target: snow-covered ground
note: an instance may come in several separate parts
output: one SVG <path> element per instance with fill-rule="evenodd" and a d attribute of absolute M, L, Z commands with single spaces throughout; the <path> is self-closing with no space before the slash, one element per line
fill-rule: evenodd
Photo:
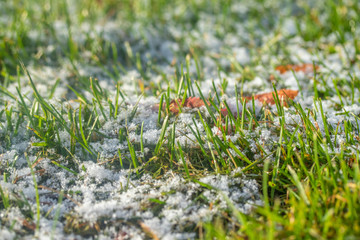
<path fill-rule="evenodd" d="M 222 100 L 228 103 L 233 112 L 237 112 L 235 85 L 246 96 L 273 91 L 273 83 L 277 89 L 300 90 L 294 101 L 304 109 L 313 113 L 311 121 L 325 137 L 328 125 L 335 129 L 337 134 L 329 134 L 334 148 L 327 147 L 333 154 L 342 152 L 348 137 L 345 130 L 349 123 L 358 125 L 360 110 L 359 89 L 343 82 L 351 83 L 360 77 L 359 64 L 352 64 L 360 58 L 354 46 L 354 37 L 360 34 L 359 26 L 354 27 L 355 35 L 345 34 L 346 43 L 340 43 L 335 32 L 319 39 L 317 43 L 306 41 L 297 34 L 296 17 L 289 12 L 297 10 L 291 3 L 283 8 L 279 2 L 266 1 L 278 12 L 263 17 L 264 25 L 270 24 L 266 17 L 272 17 L 277 31 L 268 31 L 266 27 L 256 26 L 249 14 L 254 4 L 240 2 L 233 4 L 229 14 L 236 15 L 244 21 L 229 21 L 224 24 L 223 20 L 205 11 L 199 14 L 195 24 L 186 23 L 178 24 L 175 16 L 185 14 L 182 9 L 173 9 L 166 15 L 166 25 L 156 25 L 141 23 L 124 23 L 115 19 L 93 23 L 79 22 L 74 18 L 71 27 L 72 39 L 79 47 L 78 59 L 73 62 L 64 56 L 63 61 L 53 63 L 53 57 L 64 54 L 63 47 L 67 44 L 69 32 L 65 20 L 57 20 L 53 25 L 57 40 L 35 29 L 28 34 L 29 41 L 41 43 L 34 53 L 42 61 L 33 60 L 27 62 L 26 66 L 40 95 L 60 112 L 68 125 L 72 124 L 68 117 L 68 112 L 79 113 L 80 101 L 84 108 L 84 101 L 93 102 L 94 94 L 75 80 L 74 71 L 88 81 L 90 77 L 97 80 L 101 89 L 114 104 L 116 97 L 121 104 L 116 118 L 109 118 L 111 107 L 106 98 L 102 100 L 102 110 L 97 103 L 95 109 L 98 114 L 97 133 L 89 142 L 89 148 L 96 154 L 91 158 L 79 145 L 72 151 L 71 136 L 63 126 L 58 125 L 59 133 L 54 139 L 71 153 L 72 159 L 67 152 L 62 156 L 55 147 L 47 147 L 44 154 L 41 147 L 33 144 L 42 142 L 29 127 L 28 117 L 23 115 L 19 124 L 7 120 L 6 113 L 11 110 L 15 120 L 22 107 L 17 89 L 21 92 L 27 107 L 43 115 L 40 103 L 34 99 L 34 92 L 26 75 L 11 83 L 0 94 L 0 184 L 4 195 L 14 202 L 24 202 L 0 210 L 0 239 L 30 238 L 35 235 L 41 239 L 79 239 L 83 238 L 106 239 L 141 239 L 154 235 L 161 239 L 193 239 L 198 237 L 197 227 L 209 221 L 233 205 L 242 213 L 248 214 L 257 206 L 263 205 L 262 193 L 257 176 L 241 174 L 242 167 L 234 168 L 230 174 L 218 174 L 210 169 L 203 169 L 197 180 L 213 188 L 188 180 L 178 172 L 170 170 L 156 178 L 149 173 L 137 175 L 134 169 L 121 169 L 110 166 L 115 160 L 118 165 L 118 154 L 130 159 L 129 144 L 138 145 L 142 141 L 144 145 L 143 151 L 135 150 L 136 156 L 149 161 L 161 136 L 162 126 L 158 124 L 160 92 L 172 88 L 170 99 L 176 98 L 177 84 L 174 73 L 183 63 L 185 72 L 190 75 L 195 96 L 200 96 L 194 81 L 196 79 L 205 98 L 214 97 L 215 87 Z M 280 137 L 278 131 L 283 117 L 276 116 L 277 110 L 275 105 L 264 108 L 256 101 L 256 116 L 260 118 L 267 110 L 276 114 L 272 124 L 261 124 L 253 129 L 244 128 L 243 136 L 249 143 L 250 149 L 239 149 L 256 161 L 269 154 L 268 160 L 275 161 L 276 155 L 271 153 L 277 148 Z M 175 143 L 179 143 L 186 151 L 199 150 L 199 142 L 191 129 L 197 129 L 205 143 L 203 148 L 215 151 L 214 145 L 207 139 L 206 130 L 198 117 L 198 110 L 205 116 L 210 116 L 205 106 L 193 109 L 186 109 L 178 115 L 170 115 L 163 145 L 167 145 L 175 122 Z M 125 66 L 126 71 L 112 77 L 103 69 L 111 69 L 113 62 L 105 60 L 102 66 L 96 63 L 93 49 L 85 49 L 87 40 L 97 38 L 113 43 L 119 50 L 118 61 Z M 314 71 L 283 72 L 275 71 L 276 66 L 283 65 L 285 61 L 292 64 L 313 63 L 318 66 L 317 73 L 323 77 L 314 83 Z M 293 106 L 285 109 L 284 117 L 289 134 L 298 131 L 297 126 L 305 123 Z M 33 177 L 28 161 L 33 164 L 40 197 L 40 228 L 36 230 L 36 194 Z M 125 62 L 130 60 L 130 51 L 141 60 L 145 73 Z M 326 98 L 322 99 L 323 119 L 319 102 L 314 100 L 314 87 L 315 83 L 319 92 L 327 92 Z M 85 100 L 77 101 L 76 95 L 68 86 L 75 88 L 84 96 Z M 225 137 L 235 143 L 241 135 L 230 133 Z M 359 146 L 346 147 L 346 154 L 356 153 Z M 53 162 L 78 169 L 75 173 L 60 167 Z M 117 95 L 116 81 L 120 82 L 120 89 L 124 97 Z M 128 139 L 119 137 L 119 131 L 126 131 Z M 213 134 L 223 135 L 217 127 L 212 127 Z M 10 21 L 4 14 L 0 19 L 1 24 Z M 49 94 L 54 84 L 58 84 L 50 100 Z M 111 50 L 111 46 L 96 46 L 105 50 Z M 228 149 L 232 156 L 240 156 L 232 149 Z M 189 70 L 185 67 L 187 53 L 189 61 Z M 301 144 L 294 139 L 294 150 Z M 195 50 L 203 54 L 198 56 L 191 53 Z M 324 25 L 328 19 L 317 19 Z M 184 160 L 191 164 L 192 160 L 186 156 Z M 5 33 L 10 40 L 14 37 L 10 33 Z M 197 64 L 201 66 L 201 77 L 198 71 Z M 325 47 L 317 46 L 331 46 L 331 52 Z M 33 214 L 35 221 L 28 221 Z M 252 103 L 248 103 L 248 108 L 252 109 Z M 140 129 L 143 123 L 142 135 Z"/>

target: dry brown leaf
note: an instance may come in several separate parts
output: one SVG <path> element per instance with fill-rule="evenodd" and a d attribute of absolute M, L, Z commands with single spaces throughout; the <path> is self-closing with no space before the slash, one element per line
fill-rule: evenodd
<path fill-rule="evenodd" d="M 274 69 L 280 72 L 280 74 L 283 74 L 288 71 L 293 70 L 296 72 L 299 72 L 310 73 L 314 71 L 314 65 L 310 63 L 307 63 L 303 64 L 293 65 L 291 64 L 278 66 Z M 319 66 L 315 65 L 315 70 L 318 70 L 319 68 Z"/>
<path fill-rule="evenodd" d="M 287 106 L 287 101 L 291 99 L 292 101 L 298 94 L 298 90 L 282 89 L 277 91 L 278 96 L 280 101 L 280 105 Z M 254 99 L 264 104 L 270 105 L 274 105 L 275 104 L 275 100 L 273 96 L 275 96 L 276 92 L 268 92 L 270 93 L 266 93 L 254 95 Z M 226 108 L 222 108 L 224 109 L 221 109 L 221 115 L 225 118 L 228 114 L 228 112 Z M 245 101 L 249 101 L 253 98 L 248 96 L 249 97 L 244 97 Z"/>
<path fill-rule="evenodd" d="M 27 221 L 29 220 L 23 219 L 22 224 L 24 227 L 30 230 L 34 231 L 36 228 L 36 224 L 32 222 Z"/>
<path fill-rule="evenodd" d="M 226 108 L 222 108 L 224 109 L 221 109 L 221 114 L 224 118 L 225 117 L 228 115 L 228 110 Z M 235 115 L 235 117 L 236 117 L 236 116 Z"/>
<path fill-rule="evenodd" d="M 157 240 L 159 240 L 159 238 L 151 229 L 151 228 L 144 223 L 140 221 L 138 222 L 145 234 L 152 239 Z"/>
<path fill-rule="evenodd" d="M 205 105 L 203 100 L 202 100 L 198 97 L 190 97 L 186 99 L 185 100 L 184 105 L 181 107 L 194 108 L 198 108 Z M 179 106 L 181 105 L 182 101 L 182 99 L 178 99 L 176 100 L 172 100 L 170 103 L 170 104 L 169 108 L 172 113 L 177 114 L 179 113 Z"/>
<path fill-rule="evenodd" d="M 277 91 L 278 96 L 281 104 L 282 104 L 285 106 L 287 106 L 287 102 L 289 99 L 293 100 L 298 94 L 298 90 L 282 89 Z M 254 99 L 260 101 L 260 102 L 266 104 L 273 105 L 275 104 L 275 100 L 273 96 L 277 93 L 273 92 L 269 92 L 269 93 L 258 94 L 254 96 Z M 245 97 L 246 100 L 250 100 L 253 98 L 251 97 Z"/>

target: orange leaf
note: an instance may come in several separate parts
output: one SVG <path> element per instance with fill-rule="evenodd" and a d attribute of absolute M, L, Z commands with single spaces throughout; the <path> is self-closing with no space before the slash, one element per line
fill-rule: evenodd
<path fill-rule="evenodd" d="M 309 63 L 307 63 L 305 64 L 292 65 L 292 64 L 278 66 L 274 69 L 280 72 L 280 74 L 283 74 L 288 71 L 293 70 L 296 72 L 299 72 L 310 73 L 314 71 L 314 65 Z M 315 70 L 318 70 L 319 68 L 319 66 L 315 65 Z"/>
<path fill-rule="evenodd" d="M 298 95 L 298 91 L 296 90 L 284 89 L 282 89 L 277 91 L 280 102 L 282 104 L 285 106 L 287 106 L 286 100 L 287 102 L 289 99 L 293 99 L 292 100 Z M 274 94 L 275 96 L 275 92 L 272 92 L 268 93 L 258 94 L 254 96 L 254 99 L 266 104 L 273 105 L 275 104 L 275 100 L 273 96 Z M 251 97 L 245 97 L 246 100 L 250 100 L 253 98 Z"/>
<path fill-rule="evenodd" d="M 293 100 L 298 94 L 298 90 L 282 89 L 277 91 L 280 102 L 282 105 L 287 106 L 287 102 L 289 99 Z M 264 104 L 273 105 L 275 104 L 275 100 L 273 96 L 274 95 L 275 97 L 275 92 L 268 92 L 270 93 L 266 93 L 254 95 L 254 99 L 259 101 Z M 222 117 L 226 117 L 228 114 L 228 112 L 226 108 L 222 108 L 224 109 L 221 109 L 221 115 Z M 247 101 L 252 100 L 252 97 L 251 97 L 248 96 L 243 98 Z"/>
<path fill-rule="evenodd" d="M 198 108 L 205 105 L 203 100 L 202 100 L 198 97 L 190 97 L 186 99 L 185 100 L 184 105 L 181 107 L 194 108 Z M 182 99 L 178 99 L 176 100 L 172 100 L 169 107 L 171 112 L 175 114 L 178 114 L 179 112 L 179 106 L 181 105 L 182 101 Z"/>
<path fill-rule="evenodd" d="M 221 114 L 224 118 L 225 117 L 228 115 L 228 110 L 226 108 L 222 108 L 224 109 L 221 109 Z"/>

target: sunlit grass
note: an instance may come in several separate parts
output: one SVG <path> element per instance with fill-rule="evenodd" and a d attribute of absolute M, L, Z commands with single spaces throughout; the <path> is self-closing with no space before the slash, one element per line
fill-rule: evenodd
<path fill-rule="evenodd" d="M 34 162 L 28 161 L 36 193 L 36 209 L 32 209 L 26 197 L 20 193 L 9 193 L 0 185 L 0 211 L 30 206 L 24 213 L 26 221 L 35 222 L 35 228 L 30 227 L 25 231 L 34 232 L 39 230 L 40 220 L 46 213 L 40 212 L 39 191 L 36 176 L 42 174 L 35 164 L 38 159 L 47 158 L 60 170 L 77 176 L 86 171 L 81 165 L 84 158 L 117 170 L 130 169 L 137 179 L 147 173 L 158 179 L 171 170 L 182 175 L 189 182 L 193 182 L 213 191 L 221 191 L 198 180 L 207 174 L 222 174 L 234 177 L 243 175 L 256 180 L 261 185 L 263 206 L 256 206 L 250 215 L 243 214 L 227 199 L 229 208 L 216 214 L 213 220 L 189 227 L 201 239 L 222 239 L 227 236 L 237 239 L 303 239 L 356 238 L 360 236 L 360 223 L 359 116 L 343 108 L 360 102 L 358 94 L 360 82 L 357 72 L 359 67 L 360 45 L 357 39 L 360 5 L 355 1 L 339 2 L 329 1 L 325 4 L 311 3 L 300 1 L 294 5 L 284 0 L 293 7 L 294 14 L 279 17 L 281 22 L 295 17 L 296 34 L 283 38 L 274 15 L 279 12 L 278 4 L 259 0 L 242 15 L 236 15 L 230 11 L 237 1 L 142 1 L 84 1 L 60 1 L 39 1 L 3 3 L 4 7 L 0 13 L 10 12 L 8 22 L 0 24 L 0 140 L 3 151 L 9 151 L 20 131 L 32 143 L 24 154 L 37 157 Z M 290 64 L 292 59 L 286 46 L 297 35 L 314 55 L 319 55 L 318 61 L 311 63 L 329 71 L 314 71 L 311 84 L 302 84 L 293 70 L 302 100 L 304 92 L 310 92 L 313 99 L 313 108 L 306 108 L 298 102 L 289 101 L 286 108 L 276 92 L 280 77 L 274 73 L 274 62 L 262 60 L 262 55 L 273 54 L 276 63 Z M 196 28 L 204 12 L 213 15 L 216 34 L 222 39 L 227 33 L 236 33 L 234 22 L 246 21 L 245 30 L 250 34 L 244 44 L 252 52 L 252 59 L 246 67 L 240 64 L 229 54 L 208 53 L 206 47 L 185 42 L 186 38 L 194 38 L 190 29 Z M 146 55 L 146 48 L 151 45 L 149 36 L 130 37 L 134 21 L 142 28 L 156 28 L 159 39 L 169 34 L 161 29 L 170 20 L 176 22 L 179 30 L 188 32 L 175 39 L 181 47 L 174 57 L 174 62 Z M 47 66 L 68 67 L 67 94 L 56 104 L 52 100 L 62 80 L 56 79 L 46 95 L 40 93 L 36 78 L 27 68 Z M 161 131 L 156 142 L 148 143 L 144 141 L 144 122 L 137 124 L 135 130 L 128 129 L 138 113 L 142 99 L 153 96 L 158 99 L 156 129 Z M 252 81 L 259 72 L 260 65 L 266 69 L 268 75 L 273 74 L 274 106 L 258 106 L 254 99 L 245 102 L 244 95 L 257 94 L 256 90 L 244 89 L 244 84 Z M 183 107 L 186 98 L 197 95 L 206 105 L 192 113 L 191 123 L 186 126 L 194 138 L 189 140 L 190 144 L 181 144 L 175 136 L 184 135 L 177 126 L 180 117 L 171 111 L 171 101 L 181 99 L 179 114 L 186 113 Z M 123 127 L 114 132 L 120 143 L 125 143 L 125 149 L 118 149 L 112 158 L 102 158 L 92 145 L 114 137 L 103 134 L 105 123 L 120 120 Z M 70 214 L 59 220 L 59 209 L 55 214 L 53 230 L 57 221 L 66 221 L 65 232 L 94 237 L 106 225 L 102 219 L 94 224 L 85 223 Z M 99 22 L 119 21 L 124 30 L 124 39 L 111 41 L 101 32 L 96 32 L 95 25 Z M 220 78 L 219 86 L 213 80 L 210 93 L 202 91 L 206 73 L 202 57 L 212 58 L 218 64 L 218 71 L 212 78 Z M 336 52 L 342 52 L 342 67 L 347 70 L 350 81 L 320 60 Z M 130 71 L 136 71 L 140 77 L 132 81 L 137 96 L 132 96 L 123 89 L 123 77 Z M 9 182 L 8 176 L 16 171 L 15 160 L 12 165 L 2 161 L 0 170 L 4 184 Z M 77 41 L 76 24 L 89 23 L 89 32 L 83 41 Z M 228 88 L 235 88 L 236 113 L 232 112 L 227 100 L 226 92 Z M 103 75 L 97 76 L 79 71 L 83 65 L 101 69 Z M 114 91 L 102 87 L 99 80 L 104 75 L 110 79 Z M 343 116 L 343 120 L 336 123 L 328 118 L 329 104 L 337 116 Z M 227 85 L 232 73 L 242 75 L 235 86 Z M 56 28 L 57 21 L 63 21 L 66 37 L 61 37 Z M 163 70 L 164 64 L 174 69 L 171 76 Z M 269 42 L 259 36 L 264 33 L 273 35 Z M 335 36 L 337 45 L 322 39 Z M 132 140 L 131 131 L 140 135 L 140 140 Z M 171 17 L 166 13 L 173 8 L 179 9 Z M 271 132 L 267 139 L 261 139 L 265 130 Z M 13 231 L 4 218 L 0 223 Z M 46 48 L 51 45 L 55 49 L 48 55 Z M 152 81 L 154 74 L 161 77 L 159 82 Z M 137 99 L 132 105 L 128 103 L 131 96 Z M 226 68 L 221 65 L 221 59 L 229 63 Z M 230 175 L 237 168 L 242 168 L 235 176 Z M 64 196 L 62 192 L 58 198 L 61 205 Z M 66 134 L 69 146 L 62 143 Z M 355 53 L 347 52 L 350 44 Z M 136 48 L 136 44 L 141 41 L 144 46 Z M 41 35 L 34 38 L 32 30 Z M 154 205 L 164 203 L 156 199 Z M 31 90 L 22 90 L 29 85 Z M 16 93 L 9 86 L 15 86 Z M 223 116 L 224 108 L 228 114 Z M 16 184 L 17 177 L 11 183 Z"/>

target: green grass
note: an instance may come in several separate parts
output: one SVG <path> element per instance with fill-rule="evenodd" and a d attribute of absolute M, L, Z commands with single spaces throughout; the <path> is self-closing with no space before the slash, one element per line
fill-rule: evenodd
<path fill-rule="evenodd" d="M 52 163 L 61 170 L 76 175 L 81 174 L 81 159 L 100 161 L 99 153 L 91 147 L 91 143 L 110 138 L 100 132 L 105 123 L 116 119 L 126 112 L 124 127 L 116 133 L 119 140 L 127 142 L 127 150 L 118 150 L 115 159 L 106 159 L 108 169 L 131 169 L 139 176 L 149 172 L 154 177 L 164 176 L 169 170 L 181 173 L 187 181 L 198 183 L 199 178 L 209 172 L 230 175 L 235 168 L 242 167 L 241 174 L 254 178 L 261 186 L 265 206 L 259 206 L 249 215 L 242 214 L 228 199 L 230 207 L 211 221 L 199 224 L 196 230 L 199 239 L 223 239 L 227 236 L 236 239 L 355 239 L 360 236 L 360 220 L 359 115 L 345 111 L 344 106 L 360 102 L 355 90 L 360 90 L 360 80 L 355 75 L 355 69 L 359 69 L 360 44 L 357 39 L 360 19 L 360 7 L 357 1 L 326 1 L 326 4 L 298 0 L 294 15 L 278 17 L 284 22 L 287 17 L 296 19 L 296 34 L 277 41 L 275 35 L 282 34 L 273 17 L 279 10 L 280 3 L 259 0 L 243 15 L 231 14 L 230 10 L 237 1 L 166 1 L 162 0 L 144 1 L 75 1 L 71 7 L 66 1 L 14 1 L 10 4 L 0 0 L 2 7 L 1 14 L 8 12 L 8 23 L 0 23 L 0 131 L 1 150 L 9 150 L 20 130 L 25 131 L 28 138 L 36 138 L 31 147 L 37 147 L 34 156 L 50 158 Z M 254 99 L 251 107 L 241 104 L 241 97 L 255 91 L 241 87 L 258 75 L 257 64 L 266 67 L 268 73 L 273 73 L 274 63 L 263 62 L 262 55 L 275 55 L 278 63 L 289 64 L 291 60 L 287 47 L 295 35 L 300 37 L 313 54 L 326 54 L 343 51 L 343 68 L 347 70 L 352 82 L 342 77 L 333 78 L 326 72 L 315 73 L 313 83 L 300 91 L 301 96 L 305 90 L 314 94 L 314 108 L 304 108 L 298 102 L 289 102 L 290 108 L 283 107 L 276 92 L 276 110 L 264 107 L 256 115 Z M 88 21 L 92 32 L 97 22 L 115 20 L 123 23 L 125 35 L 134 30 L 131 23 L 138 22 L 142 29 L 155 27 L 160 38 L 168 34 L 160 29 L 170 20 L 166 13 L 174 8 L 180 9 L 172 17 L 181 31 L 190 32 L 175 39 L 182 46 L 176 57 L 180 64 L 173 66 L 174 72 L 170 79 L 161 69 L 161 64 L 172 64 L 160 59 L 145 59 L 144 49 L 131 49 L 141 38 L 110 41 L 100 34 L 87 34 L 81 44 L 76 41 L 75 25 Z M 204 46 L 184 44 L 185 38 L 193 38 L 191 29 L 196 27 L 203 11 L 214 16 L 214 26 L 219 36 L 236 31 L 234 22 L 249 21 L 244 27 L 250 35 L 243 45 L 250 48 L 253 56 L 248 66 L 241 66 L 230 55 L 212 56 Z M 180 144 L 175 139 L 178 118 L 169 110 L 171 99 L 180 98 L 195 96 L 196 90 L 206 105 L 206 111 L 199 111 L 192 115 L 195 128 L 188 129 L 195 137 L 196 148 Z M 78 105 L 56 106 L 50 102 L 60 83 L 59 78 L 45 96 L 37 90 L 37 80 L 27 69 L 30 64 L 37 66 L 69 67 L 68 95 L 62 97 L 64 103 L 72 95 Z M 152 96 L 159 98 L 157 126 L 162 131 L 156 144 L 148 144 L 143 141 L 143 124 L 136 126 L 142 138 L 139 142 L 131 142 L 128 126 L 137 114 L 140 99 Z M 209 98 L 205 97 L 201 87 L 205 73 L 199 59 L 204 56 L 224 59 L 231 64 L 225 69 L 219 64 L 218 75 L 222 81 L 221 86 L 214 86 Z M 127 93 L 122 88 L 122 77 L 130 70 L 136 70 L 141 77 L 133 81 L 139 100 L 130 110 L 126 102 Z M 243 75 L 235 87 L 238 112 L 233 115 L 227 102 L 221 98 L 229 87 L 226 79 L 233 73 Z M 100 68 L 113 81 L 114 93 L 102 87 L 96 77 L 80 73 L 79 68 L 82 64 Z M 13 199 L 0 185 L 0 210 L 29 205 L 25 197 L 15 194 Z M 36 232 L 40 223 L 40 204 L 35 169 L 29 160 L 36 196 L 36 216 L 30 208 L 28 220 L 36 221 Z M 335 127 L 327 119 L 323 101 L 334 101 L 332 107 L 346 119 Z M 65 41 L 58 36 L 54 27 L 55 21 L 64 21 L 67 34 Z M 70 216 L 68 232 L 80 233 L 85 230 Z M 10 171 L 16 168 L 2 161 L 0 170 L 5 182 Z M 278 138 L 277 142 L 263 142 L 260 134 L 266 130 Z M 257 29 L 266 34 L 273 33 L 274 38 L 269 45 L 259 38 Z M 151 82 L 152 73 L 159 73 L 165 86 Z M 64 131 L 69 137 L 69 147 L 63 145 L 61 135 Z M 27 86 L 19 83 L 25 78 L 32 90 L 31 94 L 22 90 Z M 321 40 L 331 35 L 336 36 L 336 44 Z M 325 69 L 333 69 L 320 59 L 316 64 Z M 43 34 L 36 39 L 31 37 L 31 30 Z M 224 107 L 228 110 L 229 116 L 219 118 Z M 46 47 L 50 45 L 56 49 L 47 56 Z M 6 88 L 17 83 L 16 94 Z M 349 54 L 346 44 L 351 45 L 356 53 Z M 229 133 L 238 136 L 235 142 L 228 137 Z M 149 41 L 148 36 L 142 36 L 146 48 Z M 196 67 L 196 74 L 190 75 L 190 67 Z M 298 122 L 291 123 L 290 118 L 300 118 Z M 95 234 L 97 229 L 89 229 L 89 235 Z M 218 128 L 221 134 L 215 134 L 213 128 Z M 145 147 L 150 148 L 150 153 L 145 154 Z M 339 145 L 337 138 L 345 138 Z M 200 128 L 204 129 L 205 135 L 200 134 Z M 236 227 L 227 228 L 230 222 Z M 203 186 L 218 191 L 209 185 Z M 329 81 L 333 82 L 335 87 L 330 86 Z"/>

